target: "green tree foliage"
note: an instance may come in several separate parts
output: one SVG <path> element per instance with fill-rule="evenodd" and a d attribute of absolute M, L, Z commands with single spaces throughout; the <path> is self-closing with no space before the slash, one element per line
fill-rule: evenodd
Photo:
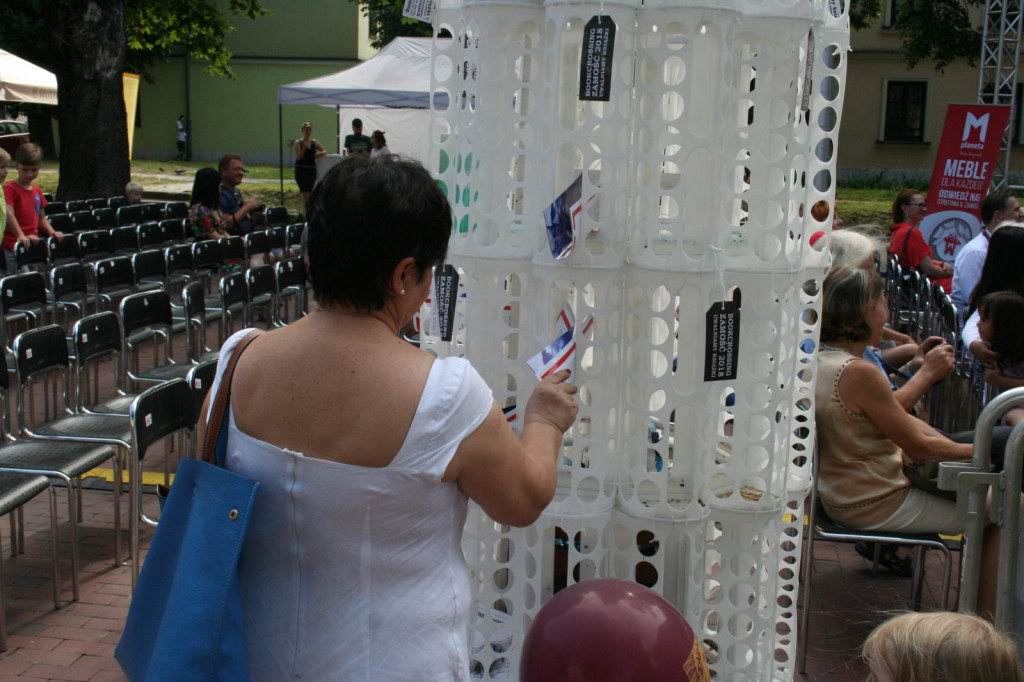
<path fill-rule="evenodd" d="M 204 71 L 213 75 L 234 77 L 229 62 L 232 53 L 226 49 L 224 41 L 227 34 L 234 30 L 234 25 L 230 18 L 222 14 L 212 0 L 124 0 L 128 53 L 127 61 L 129 69 L 142 74 L 154 61 L 165 60 L 173 53 L 187 51 L 192 59 L 208 63 Z M 229 11 L 236 16 L 253 19 L 269 14 L 270 10 L 261 7 L 258 0 L 229 0 Z"/>
<path fill-rule="evenodd" d="M 57 196 L 65 200 L 119 194 L 128 178 L 127 125 L 121 93 L 121 73 L 126 69 L 144 73 L 147 66 L 159 59 L 165 59 L 173 52 L 186 52 L 195 60 L 207 63 L 209 73 L 231 77 L 230 54 L 223 39 L 234 28 L 231 16 L 253 19 L 270 13 L 256 0 L 227 0 L 228 13 L 222 13 L 216 0 L 21 0 L 0 3 L 0 42 L 5 48 L 57 74 L 59 106 L 55 107 L 35 107 L 46 112 L 28 109 L 33 138 L 47 147 L 48 116 L 56 113 L 60 121 L 60 185 Z"/>
<path fill-rule="evenodd" d="M 403 16 L 402 12 L 404 4 L 403 0 L 349 0 L 358 4 L 364 16 L 368 16 L 369 24 L 369 35 L 371 39 L 371 45 L 376 48 L 384 47 L 396 37 L 425 37 L 434 35 L 430 24 Z"/>
<path fill-rule="evenodd" d="M 985 7 L 985 0 L 898 0 L 895 27 L 901 37 L 901 46 L 906 62 L 911 68 L 922 62 L 932 61 L 936 70 L 941 72 L 952 62 L 963 60 L 974 67 L 980 55 L 982 34 L 981 26 L 973 25 L 970 13 L 972 8 Z M 881 20 L 884 3 L 880 0 L 852 0 L 850 6 L 851 26 L 856 30 L 872 26 Z"/>

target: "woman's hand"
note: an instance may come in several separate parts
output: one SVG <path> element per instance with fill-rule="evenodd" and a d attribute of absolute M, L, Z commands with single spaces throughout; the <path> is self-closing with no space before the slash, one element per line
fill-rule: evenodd
<path fill-rule="evenodd" d="M 930 257 L 926 255 L 920 261 L 917 269 L 922 273 L 931 279 L 944 278 L 951 277 L 953 273 L 953 266 L 949 263 L 941 261 L 937 264 Z"/>
<path fill-rule="evenodd" d="M 924 353 L 920 369 L 917 371 L 926 372 L 932 379 L 932 383 L 949 375 L 955 367 L 955 358 L 952 346 L 938 337 L 930 337 L 921 344 L 920 348 Z"/>
<path fill-rule="evenodd" d="M 1003 389 L 1011 387 L 1011 386 L 1007 384 L 1006 378 L 997 363 L 994 366 L 986 368 L 984 372 L 984 381 L 989 384 L 997 388 Z"/>
<path fill-rule="evenodd" d="M 524 420 L 525 424 L 538 422 L 549 424 L 561 433 L 567 431 L 574 421 L 578 412 L 578 406 L 572 396 L 578 392 L 578 388 L 567 381 L 571 373 L 567 370 L 561 370 L 546 377 L 534 390 L 527 403 Z"/>
<path fill-rule="evenodd" d="M 983 341 L 975 341 L 970 344 L 969 350 L 974 357 L 984 366 L 988 368 L 995 367 L 997 364 L 998 355 Z"/>

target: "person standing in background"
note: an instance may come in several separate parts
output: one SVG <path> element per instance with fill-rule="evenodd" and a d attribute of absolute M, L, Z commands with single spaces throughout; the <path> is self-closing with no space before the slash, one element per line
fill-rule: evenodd
<path fill-rule="evenodd" d="M 176 122 L 176 134 L 178 154 L 177 155 L 176 160 L 185 160 L 186 156 L 187 136 L 186 119 L 184 115 L 181 115 Z"/>
<path fill-rule="evenodd" d="M 951 299 L 962 315 L 967 310 L 970 297 L 980 277 L 988 251 L 989 242 L 993 233 L 1004 221 L 1021 221 L 1024 217 L 1024 212 L 1012 189 L 1004 187 L 989 194 L 979 203 L 979 212 L 983 224 L 980 233 L 961 248 L 955 259 L 952 283 Z"/>
<path fill-rule="evenodd" d="M 293 151 L 295 158 L 295 179 L 301 194 L 303 210 L 307 211 L 307 203 L 316 181 L 317 175 L 316 159 L 326 155 L 327 151 L 321 143 L 311 137 L 312 133 L 312 124 L 306 121 L 301 128 L 302 137 L 293 142 Z"/>
<path fill-rule="evenodd" d="M 347 135 L 345 139 L 343 147 L 346 155 L 366 159 L 370 158 L 370 154 L 373 147 L 370 138 L 362 134 L 363 124 L 360 118 L 355 118 L 352 122 L 352 126 L 353 134 Z"/>

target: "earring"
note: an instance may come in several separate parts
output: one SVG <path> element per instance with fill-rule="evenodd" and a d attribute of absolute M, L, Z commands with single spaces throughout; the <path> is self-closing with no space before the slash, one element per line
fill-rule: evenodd
<path fill-rule="evenodd" d="M 400 290 L 400 295 L 404 295 L 406 294 L 406 290 L 404 288 Z"/>

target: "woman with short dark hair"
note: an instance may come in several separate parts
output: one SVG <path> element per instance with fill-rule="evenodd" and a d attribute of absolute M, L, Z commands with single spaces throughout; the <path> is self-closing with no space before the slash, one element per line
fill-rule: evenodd
<path fill-rule="evenodd" d="M 517 439 L 480 375 L 462 358 L 438 359 L 398 338 L 398 332 L 431 293 L 432 269 L 444 260 L 453 223 L 450 206 L 434 179 L 418 163 L 387 158 L 370 161 L 350 156 L 331 169 L 311 193 L 309 221 L 309 274 L 317 306 L 307 317 L 256 338 L 238 360 L 232 388 L 226 466 L 261 483 L 239 568 L 252 680 L 468 680 L 471 589 L 460 540 L 470 498 L 499 524 L 522 526 L 532 523 L 552 499 L 557 481 L 556 461 L 564 433 L 576 417 L 575 390 L 564 371 L 542 380 L 526 403 L 522 434 Z M 220 351 L 223 368 L 245 331 L 231 337 Z"/>

